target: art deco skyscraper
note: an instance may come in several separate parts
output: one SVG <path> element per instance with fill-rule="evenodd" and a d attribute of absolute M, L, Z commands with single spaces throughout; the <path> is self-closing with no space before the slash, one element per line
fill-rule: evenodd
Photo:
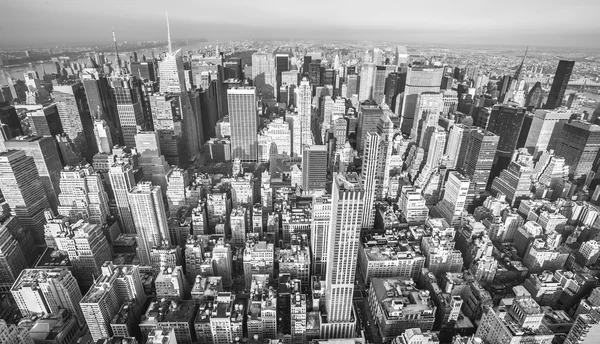
<path fill-rule="evenodd" d="M 304 148 L 313 144 L 312 129 L 311 131 L 312 117 L 311 111 L 312 109 L 311 104 L 312 96 L 312 88 L 307 78 L 303 78 L 300 83 L 299 87 L 297 88 L 298 116 L 300 117 L 301 133 L 301 144 L 300 152 L 303 152 Z"/>
<path fill-rule="evenodd" d="M 49 207 L 49 203 L 46 194 L 33 158 L 25 155 L 24 151 L 8 150 L 10 151 L 0 152 L 0 187 L 6 201 L 9 205 L 11 209 L 11 213 L 17 217 L 23 226 L 32 236 L 36 245 L 44 245 L 44 228 L 45 218 L 44 211 Z"/>
<path fill-rule="evenodd" d="M 127 163 L 117 163 L 110 167 L 108 175 L 115 199 L 118 212 L 118 219 L 122 230 L 126 233 L 136 233 L 135 226 L 129 203 L 128 193 L 135 185 L 135 181 L 132 167 Z"/>
<path fill-rule="evenodd" d="M 325 301 L 327 313 L 327 321 L 321 324 L 321 338 L 349 338 L 354 335 L 356 318 L 352 310 L 356 265 L 358 254 L 359 238 L 364 209 L 364 202 L 365 192 L 361 178 L 355 173 L 336 173 L 333 178 L 332 203 L 333 208 L 329 233 L 328 263 L 327 264 Z"/>
<path fill-rule="evenodd" d="M 257 110 L 256 89 L 253 87 L 241 87 L 227 90 L 227 96 L 231 128 L 231 141 L 232 159 L 238 158 L 245 162 L 253 162 L 257 161 L 258 147 L 258 121 Z"/>
<path fill-rule="evenodd" d="M 154 246 L 162 246 L 164 241 L 169 242 L 169 235 L 167 219 L 160 186 L 154 186 L 149 182 L 141 182 L 128 193 L 130 206 L 138 236 L 138 255 L 140 259 L 140 263 L 144 265 L 151 265 L 150 252 Z"/>
<path fill-rule="evenodd" d="M 567 86 L 571 76 L 575 63 L 575 61 L 560 60 L 555 73 L 552 86 L 549 93 L 547 101 L 544 107 L 546 109 L 555 109 L 561 106 Z"/>
<path fill-rule="evenodd" d="M 332 210 L 331 195 L 323 195 L 322 197 L 313 197 L 313 220 L 311 224 L 311 251 L 312 257 L 311 261 L 312 265 L 312 270 L 314 275 L 323 276 L 326 272 L 328 257 L 327 253 L 328 249 L 329 229 L 331 224 Z"/>

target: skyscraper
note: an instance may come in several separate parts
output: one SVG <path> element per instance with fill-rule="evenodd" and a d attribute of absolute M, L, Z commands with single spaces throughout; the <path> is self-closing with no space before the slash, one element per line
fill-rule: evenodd
<path fill-rule="evenodd" d="M 135 137 L 136 145 L 139 156 L 138 157 L 138 166 L 141 167 L 145 180 L 150 181 L 155 185 L 161 187 L 161 191 L 166 195 L 167 183 L 167 176 L 171 168 L 161 151 L 158 135 L 155 131 L 140 131 Z"/>
<path fill-rule="evenodd" d="M 444 199 L 437 204 L 436 209 L 445 219 L 449 224 L 454 225 L 460 223 L 462 213 L 465 209 L 469 188 L 470 180 L 458 172 L 456 171 L 450 171 L 445 187 Z"/>
<path fill-rule="evenodd" d="M 375 67 L 375 73 L 374 77 L 372 97 L 373 101 L 377 104 L 381 104 L 385 101 L 385 97 L 386 81 L 388 76 L 391 73 L 396 71 L 396 66 L 379 65 Z"/>
<path fill-rule="evenodd" d="M 418 95 L 415 112 L 413 120 L 413 125 L 410 136 L 419 146 L 424 147 L 428 145 L 429 141 L 429 135 L 427 135 L 427 131 L 434 130 L 438 123 L 439 116 L 442 112 L 444 108 L 443 93 L 435 92 L 425 92 Z"/>
<path fill-rule="evenodd" d="M 277 73 L 275 61 L 272 55 L 264 53 L 254 53 L 252 56 L 252 78 L 258 94 L 262 95 L 263 98 L 268 99 L 272 98 L 276 95 L 275 91 L 277 87 L 277 81 L 276 79 Z"/>
<path fill-rule="evenodd" d="M 58 205 L 59 181 L 62 168 L 59 152 L 56 143 L 52 137 L 29 136 L 25 137 L 19 137 L 5 142 L 6 150 L 23 150 L 27 156 L 33 157 L 36 166 L 42 183 L 49 202 L 53 210 L 56 210 Z"/>
<path fill-rule="evenodd" d="M 358 129 L 356 135 L 357 140 L 356 147 L 359 153 L 363 151 L 364 147 L 364 141 L 366 137 L 367 133 L 376 131 L 380 118 L 383 116 L 384 112 L 378 105 L 361 104 L 358 109 L 359 121 L 358 125 Z M 347 136 L 347 132 L 345 135 Z"/>
<path fill-rule="evenodd" d="M 375 195 L 375 190 L 377 182 L 376 177 L 381 151 L 381 137 L 375 132 L 368 132 L 365 137 L 363 154 L 362 159 L 361 178 L 364 183 L 364 199 L 365 203 L 364 207 L 362 223 L 362 227 L 369 228 L 373 226 L 375 218 L 375 211 L 373 202 Z"/>
<path fill-rule="evenodd" d="M 480 129 L 476 129 L 471 131 L 466 151 L 464 164 L 462 168 L 464 175 L 471 179 L 472 196 L 481 194 L 485 189 L 489 179 L 499 141 L 499 136 L 486 130 Z"/>
<path fill-rule="evenodd" d="M 466 153 L 467 144 L 470 136 L 470 131 L 474 128 L 463 124 L 456 124 L 451 127 L 448 137 L 448 140 L 445 153 L 447 157 L 446 166 L 451 169 L 463 166 Z"/>
<path fill-rule="evenodd" d="M 570 118 L 572 114 L 570 111 L 553 111 L 537 109 L 533 115 L 531 126 L 526 139 L 525 146 L 535 157 L 540 151 L 540 153 L 550 149 L 555 149 L 557 144 L 561 137 L 561 133 L 565 124 Z"/>
<path fill-rule="evenodd" d="M 190 160 L 195 159 L 199 152 L 201 143 L 198 131 L 198 122 L 200 119 L 196 117 L 192 108 L 185 79 L 183 60 L 181 49 L 173 52 L 171 48 L 170 37 L 169 33 L 169 51 L 166 55 L 163 60 L 159 62 L 159 91 L 162 93 L 171 93 L 178 96 L 182 128 L 181 135 L 187 147 L 187 155 Z"/>
<path fill-rule="evenodd" d="M 514 152 L 513 158 L 508 168 L 502 171 L 499 176 L 494 179 L 491 188 L 492 193 L 501 193 L 506 196 L 506 200 L 511 206 L 515 206 L 520 199 L 530 193 L 531 183 L 531 179 L 533 171 L 533 157 L 526 150 L 522 148 Z"/>
<path fill-rule="evenodd" d="M 50 206 L 40 177 L 33 158 L 26 155 L 24 151 L 11 150 L 0 153 L 0 183 L 3 195 L 11 209 L 11 213 L 17 217 L 24 228 L 33 238 L 37 246 L 44 246 L 44 226 L 45 220 L 44 211 Z"/>
<path fill-rule="evenodd" d="M 324 190 L 326 185 L 327 169 L 328 164 L 327 159 L 327 146 L 323 145 L 313 145 L 305 147 L 302 160 L 302 187 L 303 191 L 308 192 L 314 190 Z"/>
<path fill-rule="evenodd" d="M 152 111 L 152 119 L 154 131 L 158 134 L 161 150 L 162 153 L 169 164 L 179 166 L 183 168 L 187 168 L 188 159 L 187 144 L 184 140 L 183 134 L 181 109 L 180 109 L 178 96 L 164 95 L 150 95 L 150 104 Z"/>
<path fill-rule="evenodd" d="M 61 85 L 53 86 L 53 90 L 52 94 L 56 103 L 62 126 L 64 132 L 74 144 L 77 150 L 90 162 L 93 160 L 93 156 L 97 151 L 96 141 L 93 132 L 93 122 L 89 111 L 83 84 L 78 82 L 70 85 Z"/>
<path fill-rule="evenodd" d="M 93 224 L 106 224 L 109 216 L 108 197 L 104 189 L 104 185 L 100 175 L 96 173 L 91 165 L 74 167 L 70 166 L 65 167 L 61 172 L 59 185 L 60 189 L 58 213 L 70 218 L 72 222 L 76 222 L 80 220 L 88 221 Z"/>
<path fill-rule="evenodd" d="M 3 223 L 10 220 L 10 214 L 7 207 L 0 214 L 0 290 L 8 290 L 13 284 L 21 271 L 27 267 L 27 261 L 24 254 L 29 252 L 23 252 L 20 244 L 17 239 L 13 234 L 10 228 Z"/>
<path fill-rule="evenodd" d="M 408 67 L 408 70 L 406 78 L 406 85 L 404 91 L 404 95 L 401 108 L 401 132 L 404 134 L 409 135 L 413 126 L 416 107 L 417 107 L 418 94 L 425 92 L 439 92 L 440 88 L 443 69 L 438 67 L 418 65 L 413 65 Z"/>
<path fill-rule="evenodd" d="M 303 152 L 304 148 L 313 144 L 313 140 L 311 127 L 312 123 L 312 113 L 311 98 L 312 92 L 311 85 L 307 78 L 303 78 L 300 83 L 299 87 L 296 89 L 297 95 L 298 111 L 298 115 L 300 119 L 301 131 L 301 144 L 300 152 Z"/>
<path fill-rule="evenodd" d="M 85 71 L 82 75 L 82 81 L 86 95 L 88 106 L 92 119 L 96 119 L 105 120 L 112 132 L 110 133 L 117 139 L 118 137 L 117 132 L 119 122 L 116 105 L 112 96 L 108 80 L 105 74 L 97 71 L 94 68 L 91 72 L 86 68 Z"/>
<path fill-rule="evenodd" d="M 550 90 L 546 104 L 544 106 L 545 109 L 555 109 L 561 106 L 563 101 L 564 95 L 574 67 L 575 61 L 560 60 L 556 70 L 551 89 Z"/>
<path fill-rule="evenodd" d="M 110 80 L 114 99 L 115 99 L 121 131 L 122 141 L 126 146 L 131 148 L 135 147 L 135 135 L 137 134 L 138 128 L 144 125 L 144 117 L 141 100 L 139 80 L 133 76 L 124 76 L 120 77 L 112 77 Z"/>
<path fill-rule="evenodd" d="M 135 185 L 135 181 L 132 167 L 127 163 L 121 162 L 123 163 L 116 163 L 110 167 L 108 175 L 116 203 L 118 216 L 117 218 L 121 229 L 126 233 L 136 233 L 135 225 L 131 211 L 128 195 L 128 193 Z"/>
<path fill-rule="evenodd" d="M 156 246 L 160 247 L 166 242 L 169 246 L 169 234 L 166 214 L 160 186 L 154 186 L 149 182 L 141 182 L 129 192 L 128 196 L 138 238 L 138 254 L 141 264 L 150 265 L 150 252 L 152 248 Z"/>
<path fill-rule="evenodd" d="M 362 66 L 360 77 L 361 83 L 360 81 L 359 94 L 358 92 L 359 97 L 359 101 L 363 102 L 364 101 L 373 99 L 373 95 L 375 78 L 376 67 L 374 63 L 367 63 Z"/>
<path fill-rule="evenodd" d="M 333 178 L 332 197 L 332 212 L 328 243 L 328 259 L 326 277 L 326 287 L 325 302 L 327 313 L 327 321 L 321 323 L 321 338 L 350 338 L 354 335 L 356 318 L 353 312 L 352 305 L 356 267 L 358 255 L 359 235 L 363 216 L 365 192 L 362 181 L 356 173 L 336 173 Z"/>
<path fill-rule="evenodd" d="M 4 102 L 0 102 L 0 124 L 6 125 L 9 136 L 11 136 L 6 139 L 10 139 L 24 134 L 22 129 L 20 121 L 17 113 L 15 107 L 10 105 L 8 101 Z"/>
<path fill-rule="evenodd" d="M 575 120 L 564 124 L 562 132 L 562 136 L 558 142 L 555 152 L 557 155 L 565 158 L 565 164 L 569 166 L 573 178 L 577 179 L 585 177 L 589 172 L 593 170 L 594 164 L 600 149 L 600 126 L 583 121 Z"/>
<path fill-rule="evenodd" d="M 253 87 L 241 87 L 227 90 L 227 96 L 231 128 L 231 141 L 232 159 L 238 158 L 245 162 L 255 162 L 258 158 L 258 123 L 257 108 L 256 89 Z"/>
<path fill-rule="evenodd" d="M 543 99 L 543 90 L 541 86 L 541 82 L 537 81 L 534 85 L 529 91 L 526 98 L 525 107 L 529 108 L 530 107 L 537 108 L 535 109 L 541 108 L 541 106 Z"/>
<path fill-rule="evenodd" d="M 313 197 L 313 219 L 311 225 L 311 246 L 310 244 L 312 257 L 311 256 L 312 270 L 314 275 L 322 276 L 326 274 L 327 269 L 329 229 L 331 224 L 332 210 L 331 195 L 324 195 L 320 197 Z"/>

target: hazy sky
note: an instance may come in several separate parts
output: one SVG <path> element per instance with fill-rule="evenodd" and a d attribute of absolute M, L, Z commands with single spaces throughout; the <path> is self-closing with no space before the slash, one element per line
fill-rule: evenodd
<path fill-rule="evenodd" d="M 65 0 L 0 0 L 0 47 L 26 44 L 47 46 L 74 43 L 111 44 L 111 26 L 115 27 L 118 40 L 166 39 L 165 11 L 169 12 L 173 39 L 204 38 L 209 40 L 245 38 L 266 39 L 315 39 L 382 40 L 407 43 L 455 43 L 551 46 L 572 46 L 600 48 L 600 0 L 463 0 L 459 1 L 443 0 L 297 0 Z"/>

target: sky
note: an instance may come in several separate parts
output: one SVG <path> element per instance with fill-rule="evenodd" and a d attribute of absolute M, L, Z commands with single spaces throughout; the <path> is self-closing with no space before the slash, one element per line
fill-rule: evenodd
<path fill-rule="evenodd" d="M 0 0 L 0 48 L 19 45 L 36 46 L 50 46 L 68 44 L 111 44 L 113 26 L 119 41 L 166 40 L 165 12 L 169 13 L 172 39 L 205 39 L 210 41 L 237 39 L 309 39 L 386 41 L 409 44 L 474 44 L 517 45 L 600 48 L 600 22 L 597 18 L 600 8 L 600 0 L 463 0 L 459 1 L 443 0 L 371 0 L 365 1 L 351 0 L 74 0 Z"/>

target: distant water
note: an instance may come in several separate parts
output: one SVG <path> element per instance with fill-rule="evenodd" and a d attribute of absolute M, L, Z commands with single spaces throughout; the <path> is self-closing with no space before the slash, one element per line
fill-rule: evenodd
<path fill-rule="evenodd" d="M 42 63 L 30 63 L 12 67 L 0 66 L 0 85 L 7 84 L 6 73 L 7 73 L 15 79 L 24 79 L 24 73 L 34 70 L 37 71 L 41 78 L 45 71 L 47 73 L 56 73 L 56 68 L 53 61 L 46 61 Z M 191 50 L 194 51 L 203 49 L 209 46 L 213 48 L 218 44 L 223 44 L 223 42 L 197 42 L 189 45 L 177 46 L 173 47 L 174 50 L 181 48 L 184 53 Z M 153 50 L 156 56 L 165 51 L 166 51 L 166 46 L 165 48 L 143 49 L 137 51 L 139 60 L 141 60 L 143 56 L 151 57 Z M 86 57 L 81 57 L 81 58 L 69 60 L 72 63 L 81 63 L 90 65 L 90 60 Z M 122 60 L 129 60 L 129 56 L 134 54 L 131 52 L 118 52 Z M 113 54 L 109 55 L 105 55 L 106 59 L 110 61 L 116 60 L 116 55 Z"/>

